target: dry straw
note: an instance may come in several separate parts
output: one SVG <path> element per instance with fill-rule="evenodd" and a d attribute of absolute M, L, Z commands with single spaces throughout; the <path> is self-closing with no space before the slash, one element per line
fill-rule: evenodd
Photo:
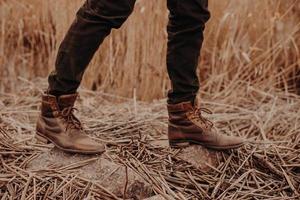
<path fill-rule="evenodd" d="M 133 170 L 153 186 L 153 192 L 170 199 L 295 199 L 299 199 L 300 183 L 300 159 L 299 114 L 300 98 L 295 95 L 276 90 L 265 91 L 242 84 L 238 90 L 231 91 L 229 96 L 213 96 L 202 93 L 201 105 L 213 110 L 215 114 L 210 117 L 216 122 L 215 126 L 220 132 L 247 137 L 252 141 L 241 149 L 216 153 L 217 157 L 216 166 L 209 166 L 210 170 L 203 171 L 179 158 L 177 150 L 159 146 L 151 143 L 166 136 L 167 116 L 164 101 L 154 102 L 150 104 L 103 93 L 86 90 L 80 90 L 81 97 L 76 106 L 81 110 L 79 115 L 85 124 L 89 133 L 100 141 L 107 141 L 107 155 L 115 162 L 124 165 Z M 81 199 L 85 197 L 99 199 L 121 199 L 96 182 L 81 178 L 73 170 L 95 161 L 96 157 L 90 157 L 83 161 L 66 166 L 49 166 L 46 170 L 34 173 L 26 168 L 29 163 L 49 147 L 37 144 L 33 138 L 36 116 L 37 118 L 40 95 L 39 85 L 45 87 L 45 81 L 38 80 L 31 82 L 22 79 L 17 94 L 9 93 L 2 93 L 0 99 L 0 160 L 0 188 L 2 199 L 77 199 Z M 112 105 L 112 101 L 119 102 Z"/>

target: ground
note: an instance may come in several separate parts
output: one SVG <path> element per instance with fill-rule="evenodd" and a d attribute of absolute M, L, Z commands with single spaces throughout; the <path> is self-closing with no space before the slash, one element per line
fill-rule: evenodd
<path fill-rule="evenodd" d="M 106 152 L 102 155 L 88 156 L 74 155 L 63 153 L 52 146 L 39 143 L 34 139 L 35 122 L 39 112 L 40 97 L 42 92 L 41 88 L 45 88 L 46 81 L 38 79 L 31 82 L 21 78 L 19 90 L 12 93 L 0 93 L 0 199 L 147 199 L 151 200 L 160 199 L 300 199 L 300 139 L 299 130 L 300 98 L 296 95 L 276 90 L 264 91 L 248 86 L 241 86 L 239 90 L 234 90 L 229 94 L 212 94 L 201 93 L 201 105 L 212 110 L 214 114 L 208 117 L 215 122 L 215 128 L 223 134 L 238 135 L 249 139 L 248 144 L 239 149 L 221 152 L 214 151 L 198 146 L 193 146 L 182 149 L 170 149 L 166 138 L 167 114 L 164 99 L 149 103 L 98 92 L 80 89 L 80 98 L 75 106 L 80 110 L 77 115 L 83 122 L 88 134 L 98 141 L 106 144 Z"/>

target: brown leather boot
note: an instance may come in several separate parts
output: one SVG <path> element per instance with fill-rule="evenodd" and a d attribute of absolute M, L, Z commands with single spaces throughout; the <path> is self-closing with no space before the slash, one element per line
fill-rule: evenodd
<path fill-rule="evenodd" d="M 245 139 L 239 137 L 229 136 L 217 133 L 213 128 L 213 123 L 208 120 L 201 115 L 201 112 L 212 113 L 208 109 L 202 108 L 197 108 L 197 106 L 193 106 L 191 102 L 183 102 L 183 103 L 171 105 L 171 104 L 168 105 L 169 119 L 168 133 L 169 141 L 171 147 L 181 147 L 186 146 L 190 144 L 197 144 L 202 145 L 208 148 L 219 150 L 223 150 L 228 149 L 237 148 L 241 146 L 245 143 Z"/>
<path fill-rule="evenodd" d="M 36 133 L 36 138 L 41 141 L 50 143 L 51 142 L 58 148 L 64 151 L 73 153 L 90 154 L 94 154 L 103 153 L 105 150 L 104 145 L 99 144 L 91 139 L 85 134 L 80 122 L 73 113 L 74 109 L 74 104 L 78 95 L 76 94 L 64 95 L 57 97 L 48 94 L 44 94 L 42 97 L 41 115 L 39 117 L 37 122 Z"/>

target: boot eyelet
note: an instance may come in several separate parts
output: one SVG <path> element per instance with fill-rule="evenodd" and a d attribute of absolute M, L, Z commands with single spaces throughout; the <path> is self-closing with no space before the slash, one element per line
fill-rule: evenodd
<path fill-rule="evenodd" d="M 54 117 L 58 117 L 59 116 L 59 112 L 57 111 L 53 111 L 53 115 Z"/>

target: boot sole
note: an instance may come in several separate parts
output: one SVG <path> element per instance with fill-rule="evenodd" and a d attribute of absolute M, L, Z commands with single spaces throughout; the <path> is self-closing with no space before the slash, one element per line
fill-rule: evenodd
<path fill-rule="evenodd" d="M 236 149 L 244 145 L 244 143 L 228 146 L 221 146 L 207 145 L 207 144 L 192 140 L 169 140 L 169 143 L 170 147 L 175 148 L 182 148 L 187 147 L 193 144 L 195 144 L 203 146 L 209 149 L 218 150 L 223 150 Z"/>
<path fill-rule="evenodd" d="M 55 145 L 55 147 L 56 147 L 61 150 L 65 152 L 71 153 L 86 154 L 88 155 L 93 154 L 101 154 L 105 152 L 105 150 L 101 151 L 85 151 L 69 149 L 64 148 L 58 145 L 50 139 L 45 136 L 43 136 L 38 132 L 36 132 L 35 138 L 39 141 L 45 144 L 49 144 L 51 143 Z"/>

